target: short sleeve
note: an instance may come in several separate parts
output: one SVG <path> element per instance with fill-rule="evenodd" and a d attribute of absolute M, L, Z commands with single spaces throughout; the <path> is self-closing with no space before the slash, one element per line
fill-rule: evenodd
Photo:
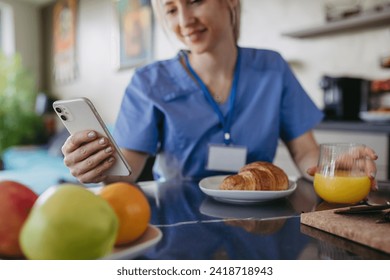
<path fill-rule="evenodd" d="M 295 76 L 287 63 L 283 59 L 283 94 L 281 108 L 281 138 L 285 141 L 290 141 L 297 137 L 314 128 L 323 118 L 323 113 L 314 103 L 303 88 Z"/>
<path fill-rule="evenodd" d="M 156 154 L 159 140 L 158 124 L 159 122 L 159 113 L 152 100 L 148 96 L 151 90 L 148 85 L 148 81 L 144 74 L 136 71 L 130 83 L 126 89 L 120 108 L 114 130 L 113 135 L 118 145 L 122 148 L 144 152 L 151 154 Z"/>

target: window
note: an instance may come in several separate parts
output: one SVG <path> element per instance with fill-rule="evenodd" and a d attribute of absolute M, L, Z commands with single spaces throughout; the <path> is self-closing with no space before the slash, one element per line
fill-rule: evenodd
<path fill-rule="evenodd" d="M 2 11 L 0 7 L 0 47 L 1 51 L 3 49 L 2 45 L 3 47 L 3 36 L 2 25 L 3 27 L 2 18 Z"/>
<path fill-rule="evenodd" d="M 10 55 L 14 53 L 15 51 L 14 29 L 13 12 L 12 8 L 10 5 L 0 2 L 0 50 L 6 54 L 6 55 Z"/>

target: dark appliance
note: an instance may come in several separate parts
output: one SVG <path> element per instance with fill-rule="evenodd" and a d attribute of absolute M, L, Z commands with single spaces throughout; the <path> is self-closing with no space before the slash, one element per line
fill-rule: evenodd
<path fill-rule="evenodd" d="M 369 110 L 369 103 L 370 85 L 371 81 L 366 79 L 351 77 L 337 77 L 323 76 L 320 81 L 320 86 L 323 91 L 323 95 L 325 119 L 332 120 L 359 120 L 359 112 Z"/>

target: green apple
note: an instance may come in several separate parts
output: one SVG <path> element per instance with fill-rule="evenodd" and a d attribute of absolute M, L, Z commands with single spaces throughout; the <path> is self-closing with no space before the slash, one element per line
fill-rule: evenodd
<path fill-rule="evenodd" d="M 96 259 L 104 256 L 112 251 L 116 237 L 119 224 L 117 216 L 111 206 L 103 199 L 82 186 L 70 184 L 62 184 L 48 189 L 38 198 L 22 228 L 19 238 L 20 244 L 23 252 L 28 259 L 37 259 L 44 260 L 55 259 L 60 260 Z"/>

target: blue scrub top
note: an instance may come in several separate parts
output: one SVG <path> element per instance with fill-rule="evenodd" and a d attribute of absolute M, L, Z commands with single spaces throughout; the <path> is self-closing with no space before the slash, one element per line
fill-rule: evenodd
<path fill-rule="evenodd" d="M 159 61 L 137 69 L 124 95 L 114 131 L 114 137 L 121 148 L 145 152 L 152 155 L 158 154 L 157 162 L 159 167 L 156 176 L 165 179 L 178 176 L 185 179 L 196 180 L 209 176 L 223 173 L 205 169 L 207 162 L 209 144 L 224 144 L 223 130 L 218 117 L 199 86 L 189 75 L 180 62 L 180 57 L 184 54 L 180 53 L 170 60 Z M 315 127 L 323 119 L 323 113 L 318 109 L 302 87 L 285 61 L 278 53 L 273 51 L 238 47 L 241 57 L 239 68 L 240 72 L 231 130 L 232 144 L 248 147 L 247 162 L 260 161 L 273 162 L 279 139 L 290 141 Z M 228 101 L 219 105 L 225 117 L 228 110 Z"/>

